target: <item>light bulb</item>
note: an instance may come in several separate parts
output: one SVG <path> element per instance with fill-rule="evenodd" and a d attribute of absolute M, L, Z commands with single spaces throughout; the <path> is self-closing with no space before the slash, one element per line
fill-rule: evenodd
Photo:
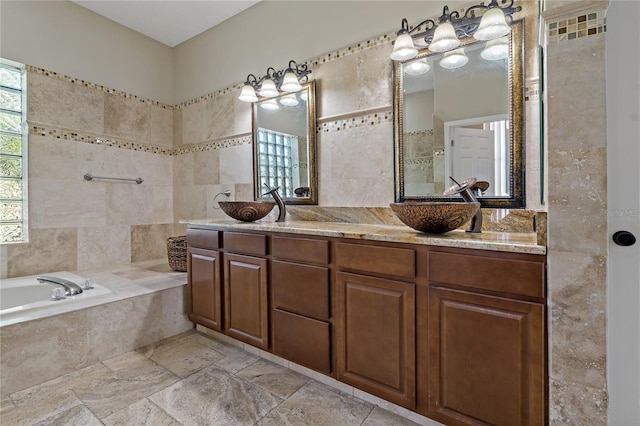
<path fill-rule="evenodd" d="M 479 27 L 473 35 L 474 39 L 485 41 L 496 39 L 504 36 L 510 32 L 510 28 L 506 21 L 504 13 L 500 7 L 494 7 L 489 9 L 483 14 Z"/>
<path fill-rule="evenodd" d="M 430 50 L 434 52 L 445 52 L 454 49 L 460 45 L 460 41 L 456 35 L 453 25 L 449 22 L 444 22 L 439 24 L 435 32 L 431 43 L 428 48 Z"/>
<path fill-rule="evenodd" d="M 245 84 L 242 89 L 241 93 L 239 97 L 239 100 L 246 102 L 257 102 L 258 98 L 253 87 L 249 84 Z"/>
<path fill-rule="evenodd" d="M 279 93 L 273 80 L 269 78 L 266 78 L 262 83 L 261 87 L 259 91 L 260 96 L 269 98 L 277 96 Z"/>
<path fill-rule="evenodd" d="M 281 86 L 281 90 L 288 92 L 294 92 L 298 91 L 302 89 L 302 87 L 299 82 L 298 78 L 294 72 L 289 69 L 285 74 Z"/>
<path fill-rule="evenodd" d="M 488 41 L 485 46 L 485 47 L 481 53 L 481 57 L 486 60 L 499 60 L 508 58 L 509 48 L 509 43 L 507 37 L 503 37 L 498 39 Z"/>
<path fill-rule="evenodd" d="M 461 48 L 445 53 L 443 59 L 439 63 L 443 68 L 450 69 L 454 69 L 459 68 L 465 65 L 469 60 L 464 51 L 464 48 Z"/>
<path fill-rule="evenodd" d="M 413 58 L 418 54 L 418 50 L 414 46 L 413 40 L 408 33 L 402 33 L 397 36 L 394 44 L 394 48 L 390 56 L 391 60 L 400 61 Z"/>
<path fill-rule="evenodd" d="M 415 76 L 427 73 L 431 68 L 425 58 L 420 60 L 414 61 L 404 66 L 404 72 L 410 75 L 414 75 Z"/>

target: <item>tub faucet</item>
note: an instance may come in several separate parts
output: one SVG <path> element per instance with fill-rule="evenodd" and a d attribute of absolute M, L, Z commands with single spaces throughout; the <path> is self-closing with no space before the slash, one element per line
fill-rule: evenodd
<path fill-rule="evenodd" d="M 82 288 L 74 282 L 61 278 L 49 276 L 39 276 L 35 279 L 40 282 L 62 287 L 65 289 L 65 296 L 71 296 L 79 294 L 83 292 Z"/>

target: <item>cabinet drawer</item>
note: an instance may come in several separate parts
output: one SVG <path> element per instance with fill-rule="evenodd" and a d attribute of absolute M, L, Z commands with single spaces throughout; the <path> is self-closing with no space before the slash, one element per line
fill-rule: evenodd
<path fill-rule="evenodd" d="M 188 228 L 187 231 L 187 242 L 189 246 L 207 249 L 219 249 L 219 231 L 213 230 L 198 229 L 194 228 Z"/>
<path fill-rule="evenodd" d="M 328 320 L 330 316 L 329 277 L 329 268 L 297 264 L 272 260 L 272 286 L 274 307 L 300 314 Z"/>
<path fill-rule="evenodd" d="M 327 264 L 329 261 L 329 242 L 324 240 L 309 239 L 303 238 L 295 238 L 274 236 L 272 239 L 272 255 L 280 259 L 311 263 Z"/>
<path fill-rule="evenodd" d="M 225 232 L 223 235 L 224 248 L 229 251 L 257 255 L 267 255 L 267 236 L 265 235 L 243 233 L 231 232 Z"/>
<path fill-rule="evenodd" d="M 344 269 L 358 271 L 366 273 L 375 273 L 411 279 L 415 277 L 415 251 L 411 249 L 377 246 L 363 245 L 343 243 L 336 243 L 336 264 L 339 269 Z"/>
<path fill-rule="evenodd" d="M 302 365 L 324 373 L 331 373 L 330 329 L 330 324 L 322 321 L 318 321 L 276 309 L 273 312 L 273 349 L 274 353 Z"/>
<path fill-rule="evenodd" d="M 545 269 L 545 263 L 540 261 L 521 259 L 505 259 L 490 257 L 440 252 L 429 252 L 428 257 L 428 273 L 429 281 L 440 283 L 474 287 L 475 288 L 539 298 L 545 297 L 544 273 Z"/>

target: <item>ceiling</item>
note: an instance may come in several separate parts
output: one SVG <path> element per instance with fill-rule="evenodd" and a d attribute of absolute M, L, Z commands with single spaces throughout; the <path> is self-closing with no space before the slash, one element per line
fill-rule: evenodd
<path fill-rule="evenodd" d="M 175 46 L 215 26 L 259 2 L 260 0 L 167 0 L 162 1 L 152 0 L 70 0 L 77 4 L 131 29 L 171 47 Z"/>

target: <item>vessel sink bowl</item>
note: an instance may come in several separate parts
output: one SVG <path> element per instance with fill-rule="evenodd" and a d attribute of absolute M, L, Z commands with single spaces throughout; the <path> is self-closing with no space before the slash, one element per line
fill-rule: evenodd
<path fill-rule="evenodd" d="M 275 204 L 266 202 L 248 201 L 220 201 L 218 203 L 223 212 L 234 219 L 246 222 L 251 222 L 264 218 L 274 208 Z"/>
<path fill-rule="evenodd" d="M 441 234 L 459 228 L 473 217 L 480 207 L 480 202 L 407 202 L 403 203 L 393 203 L 389 205 L 396 215 L 403 223 L 412 228 L 419 231 L 432 234 Z"/>

